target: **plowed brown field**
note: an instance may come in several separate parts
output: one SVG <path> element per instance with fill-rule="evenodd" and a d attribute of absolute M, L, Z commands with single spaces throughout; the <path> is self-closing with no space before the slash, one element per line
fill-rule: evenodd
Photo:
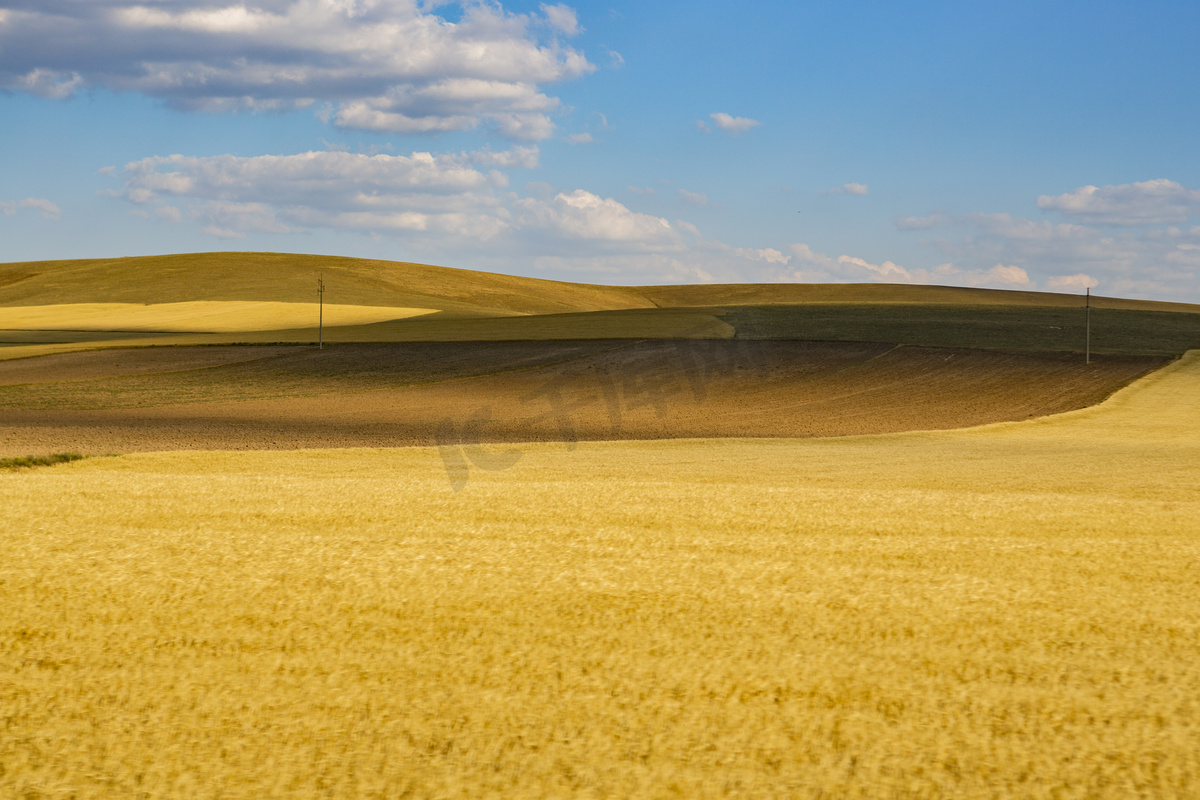
<path fill-rule="evenodd" d="M 321 351 L 296 347 L 155 348 L 53 356 L 0 363 L 0 456 L 68 450 L 92 453 L 188 449 L 273 449 L 419 445 L 454 443 L 722 437 L 808 437 L 956 428 L 1063 412 L 1097 403 L 1122 386 L 1167 361 L 1160 357 L 1104 356 L 1085 367 L 1077 355 L 902 347 L 887 343 L 711 340 L 699 341 L 483 342 L 337 345 Z"/>

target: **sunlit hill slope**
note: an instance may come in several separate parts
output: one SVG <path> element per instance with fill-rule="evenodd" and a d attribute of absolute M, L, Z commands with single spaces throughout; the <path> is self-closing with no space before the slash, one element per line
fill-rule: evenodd
<path fill-rule="evenodd" d="M 119 344 L 307 343 L 317 339 L 317 278 L 323 276 L 326 286 L 326 342 L 567 340 L 617 338 L 731 338 L 885 342 L 914 345 L 1057 351 L 1084 349 L 1083 298 L 1077 295 L 892 284 L 765 284 L 622 287 L 560 282 L 418 264 L 323 256 L 261 253 L 210 253 L 145 257 L 0 264 L 0 343 L 10 345 L 1 357 Z M 1095 297 L 1092 317 L 1094 352 L 1175 355 L 1200 344 L 1200 305 Z"/>

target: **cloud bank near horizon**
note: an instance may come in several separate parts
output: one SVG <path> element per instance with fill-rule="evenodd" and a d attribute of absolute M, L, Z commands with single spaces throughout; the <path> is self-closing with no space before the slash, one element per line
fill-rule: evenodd
<path fill-rule="evenodd" d="M 663 282 L 890 282 L 1078 292 L 1089 285 L 1113 293 L 1193 295 L 1200 264 L 1200 226 L 1109 230 L 1090 225 L 1033 220 L 1004 213 L 937 214 L 898 220 L 901 231 L 959 231 L 922 240 L 939 258 L 935 267 L 915 267 L 854 254 L 826 255 L 799 241 L 764 247 L 736 247 L 704 236 L 694 224 L 638 211 L 619 200 L 576 187 L 559 190 L 536 180 L 527 182 L 525 196 L 510 189 L 510 172 L 537 170 L 540 156 L 537 146 L 517 146 L 505 151 L 371 155 L 326 151 L 274 156 L 150 157 L 124 166 L 124 187 L 115 193 L 136 206 L 136 214 L 174 224 L 193 223 L 212 236 L 234 240 L 256 234 L 298 234 L 321 228 L 394 237 L 432 260 L 451 263 L 464 258 L 502 265 L 515 259 L 583 279 L 630 283 Z M 705 195 L 677 190 L 684 203 L 698 209 L 710 204 Z M 653 191 L 631 187 L 635 201 L 653 197 Z M 1109 195 L 1127 198 L 1131 193 L 1114 186 Z M 1179 186 L 1173 198 L 1192 191 Z"/>

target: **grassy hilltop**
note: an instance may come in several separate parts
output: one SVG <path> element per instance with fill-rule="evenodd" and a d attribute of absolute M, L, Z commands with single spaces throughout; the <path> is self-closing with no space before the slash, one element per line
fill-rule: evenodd
<path fill-rule="evenodd" d="M 724 338 L 866 341 L 928 346 L 1057 351 L 1083 350 L 1082 298 L 1076 295 L 946 287 L 869 284 L 784 284 L 617 287 L 541 280 L 417 264 L 322 256 L 256 253 L 212 253 L 129 258 L 0 264 L 0 343 L 26 346 L 6 353 L 8 357 L 109 343 L 183 344 L 312 342 L 316 337 L 316 277 L 323 273 L 327 287 L 327 342 L 577 340 L 581 339 Z M 1114 354 L 1177 355 L 1200 344 L 1200 305 L 1095 297 L 1093 301 L 1093 352 Z"/>

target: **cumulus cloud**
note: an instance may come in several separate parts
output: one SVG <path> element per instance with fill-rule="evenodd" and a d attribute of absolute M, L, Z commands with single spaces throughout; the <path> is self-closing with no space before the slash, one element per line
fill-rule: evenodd
<path fill-rule="evenodd" d="M 576 13 L 573 9 L 563 4 L 550 5 L 542 3 L 541 10 L 550 27 L 568 36 L 575 36 L 581 31 Z"/>
<path fill-rule="evenodd" d="M 703 193 L 692 192 L 679 188 L 678 193 L 683 202 L 694 207 L 704 207 L 709 205 L 709 198 Z"/>
<path fill-rule="evenodd" d="M 526 198 L 515 202 L 515 212 L 518 224 L 525 231 L 538 231 L 547 233 L 554 237 L 588 242 L 594 245 L 615 245 L 638 252 L 673 251 L 683 249 L 680 236 L 667 220 L 631 210 L 613 198 L 603 198 L 585 190 L 576 190 L 570 193 L 558 193 L 550 202 Z"/>
<path fill-rule="evenodd" d="M 9 216 L 13 216 L 20 210 L 26 209 L 38 211 L 44 219 L 53 220 L 59 219 L 61 212 L 59 207 L 53 202 L 47 199 L 30 197 L 19 201 L 6 201 L 0 202 L 0 213 Z"/>
<path fill-rule="evenodd" d="M 951 221 L 949 217 L 941 214 L 935 214 L 925 217 L 907 217 L 897 220 L 896 225 L 899 230 L 927 230 L 944 226 Z"/>
<path fill-rule="evenodd" d="M 471 163 L 477 166 L 487 167 L 535 169 L 539 166 L 540 151 L 537 146 L 517 146 L 505 151 L 497 152 L 486 149 L 470 153 L 465 156 Z"/>
<path fill-rule="evenodd" d="M 1038 208 L 1051 210 L 1085 223 L 1122 226 L 1151 225 L 1178 223 L 1200 214 L 1200 190 L 1187 188 L 1176 182 L 1164 178 L 1135 183 L 1100 187 L 1087 185 L 1058 196 L 1043 195 L 1037 198 Z"/>
<path fill-rule="evenodd" d="M 1011 265 L 998 264 L 988 269 L 960 268 L 951 263 L 945 263 L 929 268 L 907 268 L 889 260 L 874 263 L 866 259 L 845 254 L 833 257 L 815 251 L 807 244 L 800 243 L 789 246 L 790 254 L 786 263 L 789 270 L 780 273 L 777 279 L 810 282 L 869 282 L 946 285 L 1011 289 L 1029 289 L 1035 286 L 1024 269 Z"/>
<path fill-rule="evenodd" d="M 423 151 L 404 156 L 354 154 L 340 151 L 316 151 L 293 155 L 188 157 L 180 155 L 146 158 L 127 165 L 129 200 L 147 203 L 162 194 L 220 198 L 233 196 L 283 204 L 322 197 L 337 202 L 383 202 L 388 192 L 458 192 L 503 182 L 502 176 L 482 173 L 472 162 L 510 166 L 531 160 L 527 152 L 434 155 Z"/>
<path fill-rule="evenodd" d="M 1047 281 L 1047 286 L 1052 289 L 1059 290 L 1070 290 L 1081 291 L 1087 288 L 1093 288 L 1098 285 L 1098 281 L 1090 276 L 1082 273 L 1072 275 L 1054 276 Z"/>
<path fill-rule="evenodd" d="M 126 165 L 121 195 L 145 218 L 198 226 L 210 235 L 224 238 L 296 234 L 320 228 L 392 236 L 409 252 L 433 263 L 489 264 L 502 271 L 540 264 L 578 279 L 633 283 L 697 281 L 863 281 L 1077 291 L 1090 284 L 1108 293 L 1200 301 L 1200 226 L 1118 230 L 984 213 L 907 218 L 896 223 L 903 229 L 948 234 L 920 241 L 937 255 L 923 264 L 861 253 L 823 254 L 807 244 L 732 246 L 706 238 L 689 221 L 665 219 L 585 189 L 559 190 L 538 181 L 525 182 L 525 197 L 509 189 L 509 172 L 538 166 L 537 146 L 518 146 L 502 151 L 381 155 L 330 151 L 252 157 L 168 155 L 142 159 Z M 12 215 L 25 208 L 53 218 L 59 210 L 51 201 L 31 198 L 0 204 L 0 212 Z M 703 195 L 675 189 L 679 197 L 699 203 Z M 630 186 L 631 195 L 653 195 L 651 188 Z"/>
<path fill-rule="evenodd" d="M 223 238 L 238 238 L 257 233 L 286 234 L 321 228 L 394 234 L 436 248 L 485 248 L 510 253 L 583 247 L 602 252 L 648 253 L 682 250 L 684 230 L 658 217 L 631 210 L 620 202 L 582 190 L 554 193 L 550 186 L 532 181 L 527 186 L 531 196 L 521 198 L 507 190 L 509 178 L 500 168 L 531 168 L 537 165 L 537 147 L 516 147 L 509 151 L 439 154 L 419 152 L 404 156 L 354 154 L 340 151 L 319 151 L 291 155 L 195 157 L 176 155 L 146 158 L 126 165 L 122 197 L 144 211 L 170 221 L 182 220 L 184 212 L 208 234 Z"/>
<path fill-rule="evenodd" d="M 182 214 L 179 208 L 174 206 L 164 205 L 155 209 L 155 215 L 165 220 L 178 223 L 182 221 Z"/>
<path fill-rule="evenodd" d="M 170 209 L 175 201 L 190 201 L 190 216 L 205 223 L 205 232 L 226 237 L 252 232 L 284 233 L 314 227 L 391 231 L 433 231 L 449 234 L 491 236 L 504 229 L 505 221 L 496 212 L 499 202 L 494 192 L 507 186 L 507 175 L 495 168 L 532 168 L 538 163 L 537 147 L 518 147 L 511 150 L 436 155 L 420 152 L 405 156 L 355 154 L 338 151 L 317 151 L 292 155 L 191 157 L 176 155 L 143 159 L 126 165 L 123 196 L 133 204 Z M 169 220 L 176 212 L 155 210 Z"/>
<path fill-rule="evenodd" d="M 759 121 L 753 119 L 741 117 L 735 117 L 723 112 L 714 112 L 709 115 L 716 127 L 721 130 L 733 134 L 739 134 L 749 130 L 754 127 L 761 125 Z M 707 130 L 707 126 L 701 121 L 701 128 Z"/>
<path fill-rule="evenodd" d="M 0 87 L 62 99 L 88 86 L 148 94 L 185 109 L 204 110 L 327 108 L 319 113 L 341 127 L 401 133 L 465 130 L 487 123 L 503 135 L 532 141 L 550 137 L 555 129 L 550 117 L 560 103 L 539 87 L 589 74 L 595 68 L 582 53 L 553 41 L 539 41 L 538 29 L 571 36 L 579 30 L 574 11 L 565 5 L 542 5 L 542 16 L 508 13 L 496 3 L 467 3 L 461 20 L 451 24 L 415 0 L 161 0 L 152 4 L 133 0 L 38 3 L 21 0 L 0 19 Z"/>
<path fill-rule="evenodd" d="M 1016 266 L 999 264 L 986 272 L 983 280 L 1004 286 L 1015 287 L 1029 287 L 1033 285 L 1025 269 Z"/>
<path fill-rule="evenodd" d="M 737 254 L 744 258 L 763 262 L 769 264 L 777 264 L 786 265 L 791 258 L 780 251 L 773 248 L 752 249 L 748 248 L 737 250 Z"/>
<path fill-rule="evenodd" d="M 829 190 L 829 194 L 846 195 L 864 196 L 869 193 L 868 186 L 860 183 L 847 183 L 842 186 Z"/>
<path fill-rule="evenodd" d="M 900 220 L 897 225 L 903 230 L 928 230 L 941 227 L 959 231 L 956 235 L 943 235 L 921 241 L 950 263 L 972 270 L 988 264 L 1010 265 L 1027 271 L 1032 283 L 1040 281 L 1047 289 L 1083 289 L 1081 274 L 1108 293 L 1148 297 L 1171 297 L 1200 302 L 1200 252 L 1189 249 L 1200 246 L 1200 225 L 1187 229 L 1176 227 L 1143 229 L 1127 226 L 1118 229 L 1075 223 L 1055 223 L 1044 220 L 1033 220 L 1006 213 L 974 213 L 949 216 L 941 215 Z"/>

